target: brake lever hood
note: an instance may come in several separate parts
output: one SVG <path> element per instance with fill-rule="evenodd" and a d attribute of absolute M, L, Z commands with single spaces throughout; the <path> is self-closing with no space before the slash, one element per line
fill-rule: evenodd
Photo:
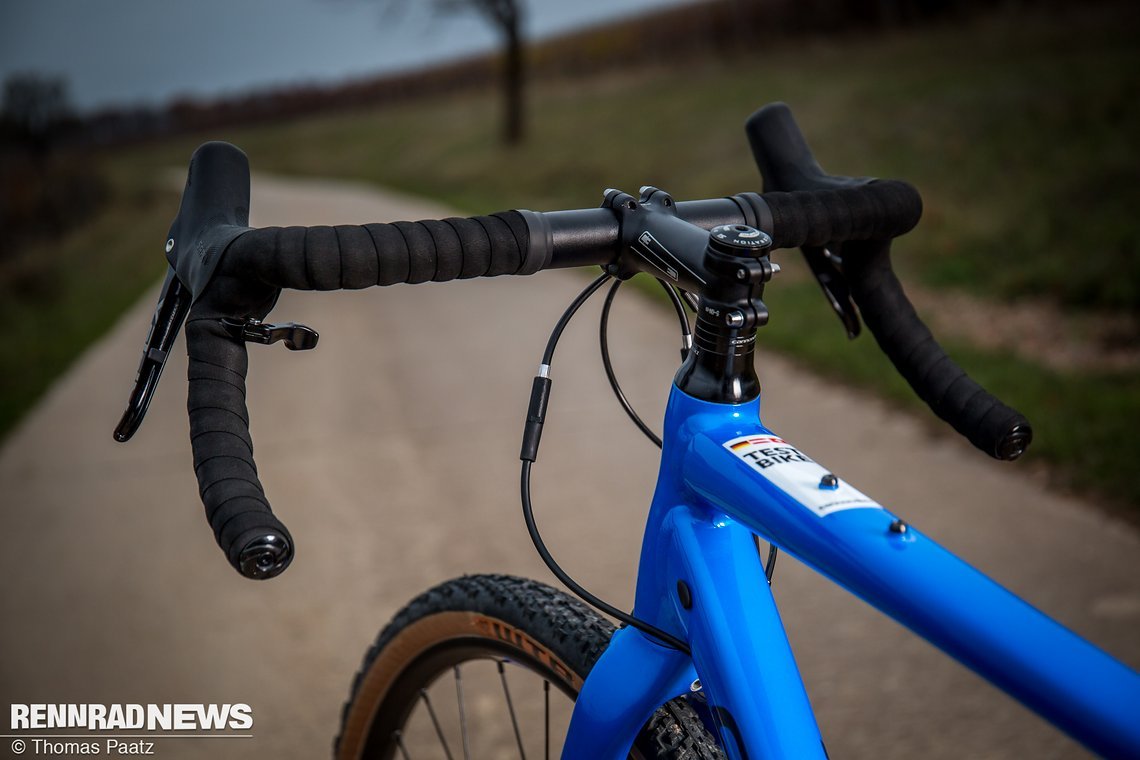
<path fill-rule="evenodd" d="M 870 183 L 874 178 L 835 176 L 827 174 L 815 159 L 787 106 L 783 103 L 773 103 L 760 108 L 746 121 L 746 131 L 755 162 L 761 173 L 765 192 L 854 188 Z M 850 288 L 843 270 L 838 245 L 822 247 L 802 246 L 801 251 L 829 304 L 840 320 L 849 339 L 857 337 L 861 330 L 860 316 L 850 294 Z"/>
<path fill-rule="evenodd" d="M 179 210 L 170 228 L 165 248 L 169 268 L 157 303 L 128 405 L 114 432 L 115 439 L 120 442 L 128 441 L 140 426 L 152 399 L 170 351 L 192 305 L 207 287 L 226 248 L 234 239 L 249 229 L 250 179 L 248 159 L 240 149 L 225 142 L 208 142 L 199 147 L 192 156 Z"/>

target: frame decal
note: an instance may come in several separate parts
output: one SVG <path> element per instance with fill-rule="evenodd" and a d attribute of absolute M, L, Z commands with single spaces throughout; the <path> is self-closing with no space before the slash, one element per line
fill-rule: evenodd
<path fill-rule="evenodd" d="M 847 483 L 832 475 L 833 486 L 825 479 L 830 473 L 801 451 L 781 438 L 773 435 L 753 435 L 737 437 L 725 442 L 723 446 L 774 485 L 817 516 L 822 517 L 838 511 L 863 508 L 882 509 L 882 506 Z"/>

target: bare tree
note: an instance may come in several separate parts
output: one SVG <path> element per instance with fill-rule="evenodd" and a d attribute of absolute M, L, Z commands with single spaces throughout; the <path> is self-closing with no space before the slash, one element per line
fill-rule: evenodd
<path fill-rule="evenodd" d="M 503 142 L 509 145 L 515 145 L 523 142 L 525 130 L 524 84 L 525 80 L 523 47 L 521 33 L 522 11 L 522 0 L 442 0 L 441 6 L 459 9 L 465 6 L 476 10 L 495 26 L 500 35 L 504 60 L 503 78 L 502 82 L 504 102 Z"/>
<path fill-rule="evenodd" d="M 500 38 L 503 61 L 502 81 L 503 109 L 502 141 L 508 145 L 517 145 L 523 141 L 525 134 L 525 66 L 522 33 L 525 0 L 434 0 L 435 7 L 444 12 L 474 11 L 490 22 L 495 28 Z M 406 8 L 410 0 L 387 0 L 387 9 Z"/>

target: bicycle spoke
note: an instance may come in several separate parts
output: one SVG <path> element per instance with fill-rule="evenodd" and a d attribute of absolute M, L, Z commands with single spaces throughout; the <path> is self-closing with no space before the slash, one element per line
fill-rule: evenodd
<path fill-rule="evenodd" d="M 499 660 L 497 663 L 499 673 L 510 716 L 520 755 L 521 760 L 526 760 L 526 756 L 516 716 L 508 686 L 506 674 L 503 661 Z"/>
<path fill-rule="evenodd" d="M 454 670 L 460 725 L 464 760 L 470 760 L 469 745 L 466 718 L 464 709 L 460 667 L 456 665 Z"/>
<path fill-rule="evenodd" d="M 550 760 L 550 682 L 544 679 L 544 714 L 545 760 Z"/>
<path fill-rule="evenodd" d="M 420 689 L 420 696 L 427 709 L 434 728 L 444 750 L 447 760 L 454 760 L 436 714 L 427 693 L 426 689 Z"/>
<path fill-rule="evenodd" d="M 402 757 L 406 760 L 412 760 L 403 741 L 402 734 L 399 730 L 392 733 Z"/>

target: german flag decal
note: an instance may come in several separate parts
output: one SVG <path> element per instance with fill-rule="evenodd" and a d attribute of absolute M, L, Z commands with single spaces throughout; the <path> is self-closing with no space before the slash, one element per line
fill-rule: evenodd
<path fill-rule="evenodd" d="M 737 439 L 737 442 L 731 444 L 730 449 L 735 452 L 752 446 L 771 445 L 787 445 L 786 441 L 780 438 L 773 436 L 761 436 L 742 439 Z"/>

